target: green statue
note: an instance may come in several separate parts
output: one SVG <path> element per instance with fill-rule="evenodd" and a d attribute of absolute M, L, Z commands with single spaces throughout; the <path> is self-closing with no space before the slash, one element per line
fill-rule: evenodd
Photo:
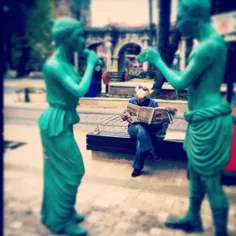
<path fill-rule="evenodd" d="M 165 225 L 170 228 L 181 229 L 190 232 L 202 232 L 203 230 L 200 213 L 202 202 L 206 193 L 210 202 L 215 230 L 215 236 L 224 236 L 228 235 L 227 227 L 228 211 L 229 206 L 228 201 L 221 184 L 221 173 L 229 160 L 230 156 L 233 128 L 230 105 L 221 98 L 220 89 L 223 80 L 227 55 L 227 49 L 224 41 L 213 28 L 210 23 L 210 0 L 179 0 L 178 11 L 177 25 L 183 36 L 195 38 L 198 43 L 193 49 L 188 59 L 188 65 L 182 73 L 177 72 L 172 70 L 167 67 L 156 50 L 150 47 L 143 51 L 136 59 L 140 62 L 149 62 L 156 66 L 174 88 L 178 90 L 188 89 L 188 108 L 184 115 L 188 125 L 187 131 L 184 143 L 184 148 L 187 153 L 189 162 L 190 184 L 190 202 L 188 211 L 185 217 L 166 221 Z"/>
<path fill-rule="evenodd" d="M 96 54 L 85 48 L 84 30 L 82 24 L 76 20 L 68 17 L 64 17 L 57 20 L 54 24 L 52 30 L 52 34 L 56 47 L 54 54 L 45 62 L 43 69 L 44 78 L 46 86 L 48 107 L 42 114 L 39 120 L 40 133 L 44 152 L 44 183 L 43 200 L 41 214 L 41 222 L 53 233 L 60 233 L 68 235 L 77 236 L 86 235 L 87 231 L 76 224 L 84 220 L 84 216 L 76 213 L 74 206 L 76 201 L 76 196 L 78 187 L 85 172 L 82 156 L 73 134 L 73 125 L 79 122 L 79 117 L 76 111 L 76 107 L 78 103 L 78 98 L 84 96 L 87 92 L 91 82 L 94 69 L 99 60 Z M 80 55 L 86 54 L 87 58 L 87 66 L 83 77 L 80 76 L 71 63 L 75 51 Z"/>

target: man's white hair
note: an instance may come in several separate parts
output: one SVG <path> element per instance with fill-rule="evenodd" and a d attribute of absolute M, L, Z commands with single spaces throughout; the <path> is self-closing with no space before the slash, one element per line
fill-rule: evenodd
<path fill-rule="evenodd" d="M 150 94 L 150 92 L 148 88 L 144 91 L 142 87 L 145 87 L 146 89 L 146 86 L 138 85 L 135 90 L 136 92 L 136 96 L 139 98 L 148 98 Z"/>

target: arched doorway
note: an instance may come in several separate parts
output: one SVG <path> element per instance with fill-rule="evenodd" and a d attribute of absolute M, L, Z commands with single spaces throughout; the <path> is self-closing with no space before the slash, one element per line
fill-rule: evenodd
<path fill-rule="evenodd" d="M 95 51 L 96 53 L 102 51 L 100 50 L 104 50 L 104 46 L 102 42 L 98 42 L 96 43 L 95 43 L 88 45 L 88 49 Z"/>
<path fill-rule="evenodd" d="M 135 43 L 126 43 L 120 50 L 118 56 L 119 57 L 118 62 L 118 71 L 123 72 L 127 72 L 128 74 L 131 68 L 139 67 L 139 65 L 136 60 L 136 56 L 141 52 L 141 46 Z"/>

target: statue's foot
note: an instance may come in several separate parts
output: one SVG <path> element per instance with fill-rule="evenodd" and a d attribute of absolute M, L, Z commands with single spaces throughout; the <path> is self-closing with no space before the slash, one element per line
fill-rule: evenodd
<path fill-rule="evenodd" d="M 80 222 L 84 221 L 85 218 L 84 215 L 76 213 L 75 215 L 76 223 L 80 223 Z"/>
<path fill-rule="evenodd" d="M 193 222 L 186 218 L 188 217 L 184 217 L 182 218 L 174 219 L 170 220 L 172 219 L 166 221 L 165 224 L 166 227 L 174 229 L 179 229 L 189 233 L 190 232 L 195 233 L 199 233 L 203 232 L 203 228 L 200 220 Z"/>
<path fill-rule="evenodd" d="M 70 236 L 86 236 L 87 234 L 87 230 L 85 230 L 85 229 L 81 227 L 76 225 L 76 226 L 71 227 L 67 227 L 63 232 L 63 234 Z"/>

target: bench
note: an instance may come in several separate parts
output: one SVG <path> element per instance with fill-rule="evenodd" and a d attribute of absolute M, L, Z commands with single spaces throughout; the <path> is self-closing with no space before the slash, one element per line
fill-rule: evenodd
<path fill-rule="evenodd" d="M 110 77 L 110 81 L 121 82 L 125 81 L 125 72 L 109 72 Z"/>
<path fill-rule="evenodd" d="M 87 150 L 90 150 L 94 152 L 104 152 L 124 154 L 129 154 L 134 155 L 136 150 L 136 139 L 131 138 L 127 132 L 109 131 L 102 131 L 98 132 L 92 132 L 87 134 L 86 136 Z M 154 144 L 158 154 L 159 155 L 164 158 L 175 158 L 187 159 L 186 154 L 183 148 L 183 140 L 165 139 L 161 141 L 156 140 L 155 144 Z"/>
<path fill-rule="evenodd" d="M 108 131 L 102 131 L 98 132 L 92 132 L 87 134 L 86 137 L 87 150 L 92 150 L 92 157 L 105 157 L 111 159 L 124 159 L 133 160 L 133 155 L 135 154 L 136 146 L 136 139 L 130 138 L 128 132 Z M 183 140 L 176 140 L 167 138 L 161 141 L 156 141 L 155 146 L 157 150 L 157 154 L 161 156 L 163 159 L 178 160 L 183 160 L 187 162 L 187 156 L 183 148 Z M 227 171 L 222 172 L 221 180 L 223 185 L 232 186 L 236 186 L 236 173 L 234 172 L 231 173 Z M 186 174 L 189 179 L 189 174 L 186 169 L 187 174 Z"/>

